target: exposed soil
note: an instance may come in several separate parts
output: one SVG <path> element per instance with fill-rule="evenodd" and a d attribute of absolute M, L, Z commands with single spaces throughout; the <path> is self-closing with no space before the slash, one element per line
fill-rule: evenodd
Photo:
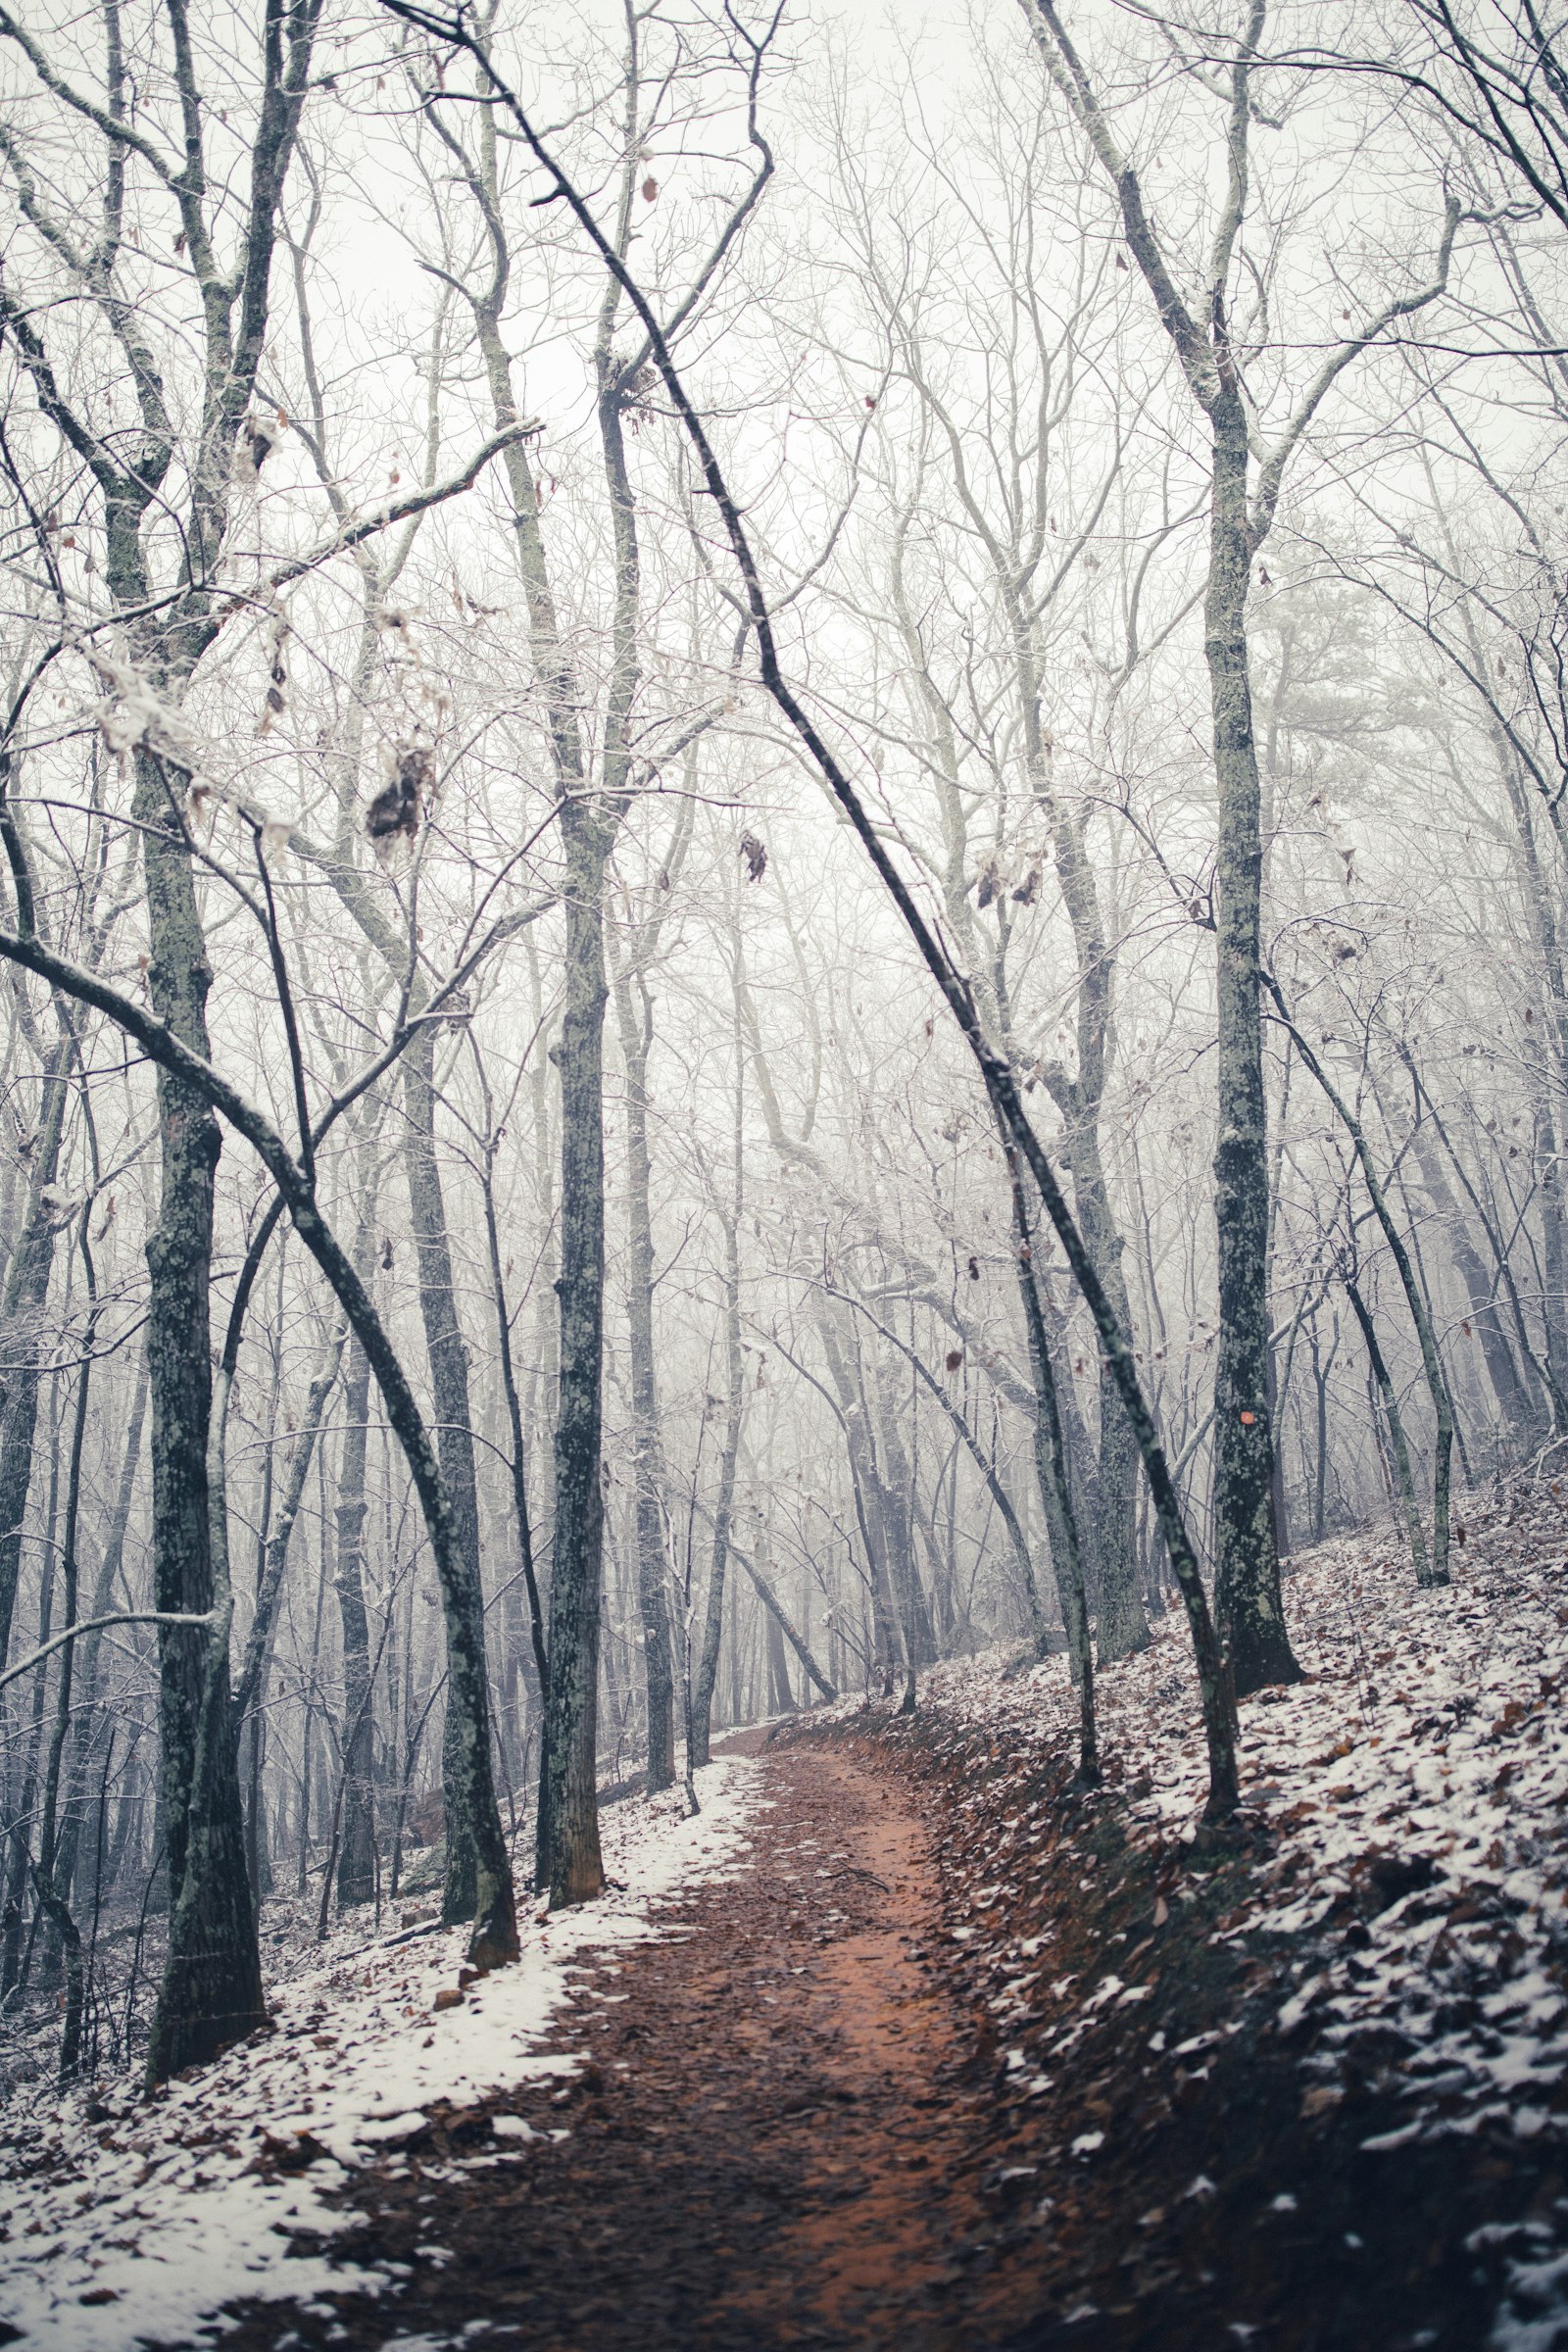
<path fill-rule="evenodd" d="M 1315 2087 L 1312 2034 L 1278 2030 L 1291 1938 L 1229 1940 L 1223 1934 L 1269 1846 L 1256 1822 L 1140 1851 L 1128 1841 L 1118 1787 L 1084 1794 L 1071 1785 L 1071 1752 L 1046 1753 L 1029 1774 L 983 1731 L 928 1705 L 915 1718 L 823 1728 L 811 1736 L 871 1759 L 925 1812 L 947 1932 L 939 1969 L 952 2012 L 968 2020 L 971 2069 L 988 2086 L 981 2144 L 993 2197 L 1026 2199 L 1032 2315 L 1006 2341 L 1012 2352 L 1211 2352 L 1238 2343 L 1264 2352 L 1475 2352 L 1485 2345 L 1543 2352 L 1568 2345 L 1568 2316 L 1550 2284 L 1568 2212 L 1568 2085 L 1558 2085 L 1522 2138 L 1503 2108 L 1412 2139 L 1402 2050 L 1368 2035 L 1338 2051 L 1334 2088 Z M 1076 2045 L 1060 2043 L 1050 1980 L 1072 1986 L 1079 2009 L 1097 1984 L 1129 1987 Z M 1504 2333 L 1494 2333 L 1519 2258 L 1540 2267 L 1545 2315 Z M 1327 1931 L 1353 1950 L 1389 1889 L 1360 1881 Z M 998 1836 L 1024 1817 L 1042 1831 L 1026 1859 L 998 1863 Z M 1046 1948 L 1020 1987 L 1015 1953 L 1037 1951 Z"/>
<path fill-rule="evenodd" d="M 803 1727 L 761 1747 L 768 1792 L 749 1868 L 666 1912 L 662 1938 L 593 1968 L 549 2046 L 588 2057 L 568 2089 L 544 2083 L 436 2121 L 403 2156 L 358 2176 L 351 2200 L 366 2220 L 335 2251 L 405 2267 L 401 2292 L 251 2310 L 225 2341 L 250 2352 L 490 2340 L 562 2352 L 762 2352 L 807 2345 L 909 2352 L 1204 2352 L 1239 2341 L 1276 2352 L 1472 2352 L 1490 2340 L 1509 2252 L 1568 2210 L 1563 2113 L 1523 2145 L 1502 2127 L 1410 2146 L 1396 2079 L 1368 2060 L 1326 2098 L 1277 2031 L 1279 1958 L 1216 1938 L 1256 1860 L 1246 1831 L 1152 1855 L 1128 1848 L 1114 1786 L 1085 1799 L 1056 1757 L 1025 1788 L 979 1733 L 962 1735 L 934 1708 L 911 1720 Z M 1032 2058 L 1045 2023 L 981 1955 L 976 1906 L 1014 1951 L 1050 1929 L 1050 1974 L 1088 1986 L 1113 1964 L 1139 1991 L 1073 2053 Z M 978 1859 L 1020 1810 L 1045 1826 L 1026 1865 L 978 1889 Z M 544 2138 L 496 2160 L 495 2112 L 521 2115 Z"/>
<path fill-rule="evenodd" d="M 863 1757 L 798 1746 L 770 1753 L 753 1867 L 662 1915 L 676 1931 L 595 1971 L 550 2046 L 590 2055 L 571 2088 L 552 2092 L 548 2082 L 448 2119 L 416 2146 L 402 2179 L 395 2164 L 362 2174 L 353 2192 L 366 2224 L 333 2245 L 344 2255 L 410 2266 L 399 2295 L 253 2309 L 224 2342 L 240 2347 L 382 2345 L 406 2331 L 444 2340 L 484 2322 L 513 2344 L 583 2351 L 896 2345 L 906 2352 L 970 2352 L 1011 2340 L 1038 2306 L 1034 2230 L 1013 2212 L 1012 2183 L 986 2180 L 987 2090 L 965 2016 L 936 1966 L 942 1935 L 938 1884 L 921 1822 L 896 1783 Z M 499 2109 L 569 2138 L 527 2142 L 496 2163 L 490 2115 Z"/>

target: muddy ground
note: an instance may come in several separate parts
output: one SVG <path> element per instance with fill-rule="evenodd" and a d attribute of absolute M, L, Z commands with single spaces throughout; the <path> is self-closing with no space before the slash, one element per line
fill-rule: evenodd
<path fill-rule="evenodd" d="M 1060 1825 L 1031 1884 L 1006 1889 L 1020 1932 L 1070 1909 L 1086 1965 L 1113 1935 L 1141 1952 L 1151 2004 L 1081 2065 L 1057 2069 L 1048 2094 L 1022 2090 L 976 1977 L 955 1929 L 984 1772 L 964 1778 L 971 1810 L 960 1832 L 952 1763 L 920 1730 L 869 1727 L 773 1741 L 763 1754 L 770 1807 L 759 1816 L 753 1866 L 663 1915 L 673 1933 L 596 1970 L 547 2046 L 589 2055 L 568 2090 L 543 2084 L 443 2120 L 403 2158 L 359 2176 L 351 2201 L 365 2219 L 339 2252 L 404 2267 L 400 2292 L 236 2313 L 235 2352 L 490 2339 L 544 2352 L 767 2352 L 773 2347 L 897 2347 L 899 2352 L 1020 2352 L 1055 2344 L 1200 2352 L 1238 2342 L 1319 2352 L 1482 2347 L 1496 2306 L 1504 2230 L 1564 2194 L 1559 2143 L 1365 2153 L 1388 2114 L 1375 2089 L 1342 2109 L 1305 2113 L 1296 2057 L 1266 2041 L 1258 1965 L 1212 1948 L 1207 1934 L 1250 1863 L 1244 1844 L 1191 1858 L 1203 1889 L 1161 1936 L 1150 1923 L 1169 1908 L 1136 1868 L 1103 1871 L 1083 1893 L 1085 1860 L 1117 1856 L 1115 1791 L 1086 1803 L 1048 1786 L 1038 1793 Z M 1200 2033 L 1219 2024 L 1240 2029 L 1175 2079 L 1144 2057 L 1150 2032 Z M 494 2112 L 522 2116 L 540 2136 L 495 2162 Z M 1093 2157 L 1072 2144 L 1099 2132 Z"/>

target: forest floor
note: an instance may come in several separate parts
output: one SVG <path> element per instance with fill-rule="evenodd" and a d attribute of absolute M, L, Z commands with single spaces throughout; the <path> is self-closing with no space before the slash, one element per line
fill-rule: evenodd
<path fill-rule="evenodd" d="M 943 1934 L 938 1885 L 919 1816 L 871 1761 L 799 1745 L 769 1755 L 747 1872 L 699 1892 L 671 1931 L 607 1972 L 584 1968 L 559 2036 L 582 2061 L 567 2082 L 501 2102 L 536 2133 L 497 2166 L 458 2174 L 452 2160 L 494 2145 L 491 2108 L 477 2107 L 450 2120 L 432 2154 L 354 2191 L 366 2223 L 336 2250 L 365 2262 L 409 2265 L 393 2315 L 384 2300 L 327 2297 L 288 2322 L 292 2345 L 382 2345 L 406 2331 L 443 2345 L 460 2336 L 581 2352 L 620 2348 L 894 2345 L 934 2352 L 1000 2340 L 1035 2307 L 1030 2265 L 998 2241 L 976 2160 L 989 2105 L 962 2014 L 930 1965 Z M 270 2352 L 286 2334 L 277 2309 L 259 2310 L 228 2344 Z"/>
<path fill-rule="evenodd" d="M 296 2001 L 283 2023 L 315 2083 L 317 2129 L 279 2122 L 276 2083 L 240 2093 L 199 2077 L 169 2095 L 281 2203 L 269 2225 L 289 2249 L 251 2302 L 238 2262 L 221 2320 L 163 2328 L 130 2285 L 86 2291 L 21 2336 L 68 2352 L 221 2340 L 241 2352 L 519 2347 L 519 2352 L 761 2352 L 791 2346 L 931 2352 L 1282 2347 L 1282 2352 L 1545 2352 L 1568 2343 L 1568 1529 L 1558 1496 L 1523 1490 L 1470 1498 L 1452 1591 L 1420 1594 L 1386 1530 L 1325 1545 L 1289 1579 L 1293 1635 L 1309 1679 L 1244 1707 L 1244 1817 L 1223 1834 L 1200 1829 L 1201 1753 L 1183 1634 L 1174 1620 L 1102 1683 L 1106 1787 L 1086 1796 L 1071 1788 L 1071 1696 L 1062 1660 L 1011 1669 L 996 1657 L 935 1670 L 912 1719 L 849 1704 L 735 1740 L 745 1759 L 714 1767 L 704 1823 L 665 1823 L 653 1846 L 626 1845 L 637 1922 L 578 1942 L 505 2067 L 485 2038 L 505 2012 L 507 1971 L 435 2016 L 429 1979 L 397 2010 L 406 2080 L 385 2082 L 381 2125 L 342 2120 L 331 2090 L 354 2016 Z M 37 2182 L 92 2220 L 93 2174 L 37 2156 Z M 160 2120 L 146 2108 L 102 2134 L 122 2149 Z M 210 2245 L 209 2312 L 230 2250 Z M 445 2055 L 451 2032 L 473 2037 L 462 2064 Z"/>

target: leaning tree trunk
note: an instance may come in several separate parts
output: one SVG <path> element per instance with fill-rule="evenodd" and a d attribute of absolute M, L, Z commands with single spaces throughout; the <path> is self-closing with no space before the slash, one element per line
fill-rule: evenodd
<path fill-rule="evenodd" d="M 915 1351 L 875 1316 L 862 1298 L 856 1303 L 884 1339 L 903 1353 L 921 1384 L 945 1415 L 986 1486 L 1011 1543 L 1036 1652 L 1042 1660 L 1051 1653 L 1051 1629 L 1046 1618 L 1037 1575 L 1025 1533 L 995 1463 L 980 1445 L 966 1417 Z M 922 1525 L 934 1570 L 937 1554 L 934 1530 L 926 1520 Z"/>
<path fill-rule="evenodd" d="M 781 1643 L 787 1644 L 799 1660 L 807 1683 L 816 1688 L 827 1702 L 834 1703 L 838 1696 L 837 1687 L 819 1666 L 809 1647 L 779 1600 L 770 1579 L 751 1556 L 731 1541 L 729 1549 L 749 1578 Z M 787 1670 L 784 1689 L 788 1689 Z"/>
<path fill-rule="evenodd" d="M 1214 1162 L 1219 1334 L 1216 1350 L 1213 1499 L 1218 1628 L 1239 1697 L 1266 1685 L 1299 1680 L 1285 1622 L 1274 1512 L 1267 1261 L 1269 1191 L 1260 982 L 1262 857 L 1259 781 L 1253 734 L 1246 616 L 1251 546 L 1248 524 L 1248 421 L 1240 391 L 1227 389 L 1213 407 L 1213 484 L 1205 633 L 1219 804 L 1215 878 L 1218 1123 Z"/>

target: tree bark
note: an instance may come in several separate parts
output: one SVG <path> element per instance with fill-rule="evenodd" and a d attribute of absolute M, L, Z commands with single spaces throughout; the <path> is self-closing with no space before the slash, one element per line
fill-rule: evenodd
<path fill-rule="evenodd" d="M 8 1271 L 0 1312 L 7 1346 L 6 1388 L 0 1406 L 0 1668 L 5 1664 L 14 1614 L 24 1522 L 31 1478 L 39 1395 L 44 1363 L 45 1311 L 54 1257 L 57 1220 L 46 1203 L 59 1172 L 74 1037 L 63 1019 L 41 1074 L 38 1131 L 22 1236 Z"/>
<path fill-rule="evenodd" d="M 739 1276 L 739 1229 L 744 1203 L 741 1123 L 740 1040 L 737 1029 L 737 1090 L 735 1135 L 735 1190 L 732 1206 L 718 1208 L 724 1236 L 724 1335 L 726 1373 L 725 1425 L 711 1523 L 711 1544 L 702 1643 L 692 1704 L 689 1736 L 693 1770 L 710 1762 L 711 1713 L 721 1651 L 726 1574 L 745 1399 L 744 1369 L 741 1337 Z"/>
<path fill-rule="evenodd" d="M 1219 1336 L 1216 1348 L 1213 1496 L 1218 1628 L 1240 1696 L 1268 1685 L 1300 1680 L 1285 1623 L 1274 1509 L 1267 1258 L 1269 1188 L 1260 984 L 1262 857 L 1259 780 L 1253 734 L 1246 615 L 1251 552 L 1248 515 L 1249 448 L 1245 406 L 1239 390 L 1226 388 L 1211 406 L 1213 483 L 1204 648 L 1209 678 L 1218 803 L 1215 892 L 1218 1126 L 1214 1164 Z"/>
<path fill-rule="evenodd" d="M 1432 1581 L 1430 1562 L 1419 1510 L 1406 1437 L 1395 1391 L 1376 1334 L 1374 1321 L 1353 1276 L 1347 1272 L 1344 1278 L 1346 1291 L 1366 1346 L 1370 1371 L 1384 1410 L 1397 1484 L 1397 1496 L 1402 1511 L 1418 1587 L 1427 1587 Z"/>
<path fill-rule="evenodd" d="M 1433 1484 L 1434 1522 L 1431 1569 L 1423 1569 L 1422 1555 L 1417 1555 L 1418 1583 L 1445 1586 L 1448 1583 L 1451 1454 L 1454 1439 L 1453 1413 L 1435 1328 L 1408 1250 L 1394 1218 L 1360 1120 L 1328 1077 L 1325 1068 L 1291 1016 L 1278 982 L 1270 974 L 1267 985 L 1299 1056 L 1335 1109 L 1349 1136 L 1377 1220 L 1398 1273 L 1416 1334 L 1435 1421 Z"/>
<path fill-rule="evenodd" d="M 1100 1661 L 1102 1666 L 1145 1649 L 1151 1637 L 1139 1586 L 1135 1531 L 1138 1455 L 1111 1368 L 1101 1351 L 1099 1385 L 1099 1443 L 1095 1479 L 1092 1553 L 1099 1609 L 1097 1632 Z M 1110 1203 L 1102 1164 L 1098 1100 L 1091 1115 L 1088 1109 L 1068 1122 L 1068 1145 L 1080 1226 L 1122 1330 L 1133 1332 L 1131 1302 L 1122 1264 L 1125 1244 Z"/>
<path fill-rule="evenodd" d="M 878 1460 L 883 1523 L 888 1533 L 895 1587 L 905 1636 L 906 1658 L 912 1675 L 935 1663 L 937 1652 L 931 1616 L 915 1554 L 912 1505 L 913 1482 L 894 1410 L 891 1406 L 883 1366 L 873 1362 L 869 1375 L 879 1433 Z"/>
<path fill-rule="evenodd" d="M 1009 1141 L 1004 1141 L 1011 1181 L 1014 1230 L 1032 1373 L 1039 1405 L 1032 1432 L 1038 1481 L 1048 1528 L 1069 1655 L 1080 1701 L 1078 1781 L 1086 1787 L 1100 1782 L 1094 1669 L 1080 1540 L 1070 1488 L 1054 1380 L 1033 1264 L 1033 1238 L 1019 1160 Z"/>
<path fill-rule="evenodd" d="M 344 1726 L 343 1786 L 337 1865 L 336 1898 L 340 1912 L 374 1899 L 376 1864 L 373 1788 L 374 1722 L 371 1704 L 369 1633 L 364 1591 L 367 1505 L 366 1483 L 370 1379 L 368 1360 L 361 1344 L 352 1342 L 344 1387 L 344 1427 L 335 1511 L 336 1529 L 335 1586 L 339 1604 L 344 1674 Z"/>
<path fill-rule="evenodd" d="M 665 1595 L 664 1473 L 660 1424 L 654 1328 L 654 1251 L 651 1205 L 651 1167 L 648 1141 L 648 1070 L 652 1020 L 645 994 L 642 1019 L 633 1005 L 631 976 L 623 970 L 616 977 L 615 998 L 626 1089 L 628 1253 L 626 1281 L 633 1434 L 633 1473 L 639 1607 L 642 1618 L 648 1746 L 646 1780 L 650 1795 L 672 1786 L 675 1778 L 674 1680 L 669 1616 Z"/>
<path fill-rule="evenodd" d="M 1540 1419 L 1524 1384 L 1503 1325 L 1492 1285 L 1447 1181 L 1432 1132 L 1426 1122 L 1418 1120 L 1412 1138 L 1422 1181 L 1443 1222 L 1452 1258 L 1470 1303 L 1472 1326 L 1478 1338 L 1503 1430 L 1505 1451 L 1516 1454 L 1533 1445 L 1541 1428 Z"/>
<path fill-rule="evenodd" d="M 227 530 L 232 461 L 265 348 L 277 209 L 308 89 L 319 0 L 268 14 L 263 77 L 248 144 L 250 187 L 234 275 L 222 277 L 212 250 L 202 93 L 184 10 L 170 11 L 173 74 L 186 131 L 183 169 L 163 178 L 180 219 L 178 241 L 201 318 L 200 420 L 184 451 L 185 494 L 174 515 L 182 561 L 172 601 L 149 608 L 149 565 L 141 535 L 150 514 L 169 514 L 162 488 L 174 461 L 177 437 L 140 314 L 116 283 L 123 230 L 128 81 L 115 15 L 108 48 L 107 108 L 92 115 L 106 142 L 103 238 L 80 258 L 56 245 L 116 341 L 135 405 L 135 426 L 99 431 L 69 406 L 36 326 L 0 288 L 3 310 L 41 409 L 93 477 L 102 501 L 106 578 L 143 686 L 165 701 L 177 702 L 217 632 L 213 589 Z M 221 1499 L 208 1485 L 212 1357 L 208 1320 L 218 1127 L 205 1094 L 163 1063 L 158 1078 L 162 1198 L 147 1251 L 151 1280 L 147 1344 L 152 1410 L 153 1585 L 160 1609 L 214 1616 L 214 1630 L 159 1628 L 164 1811 L 171 1896 L 170 1942 L 148 2055 L 151 2078 L 204 2059 L 262 2021 L 264 2008 L 228 1709 L 228 1593 L 219 1588 L 227 1549 Z M 154 747 L 163 721 L 145 726 L 136 752 L 132 814 L 142 842 L 151 1003 L 171 1035 L 206 1060 L 209 966 L 182 803 L 185 776 L 172 776 Z"/>
<path fill-rule="evenodd" d="M 266 2021 L 230 1710 L 226 1601 L 215 1579 L 211 1511 L 224 1506 L 209 1490 L 212 1367 L 209 1317 L 215 1172 L 221 1144 L 216 1117 L 205 1097 L 183 1079 L 162 1068 L 157 1076 L 163 1181 L 157 1222 L 146 1248 L 151 1278 L 146 1345 L 152 1411 L 153 1590 L 158 1610 L 195 1614 L 220 1609 L 222 1639 L 189 1628 L 159 1627 L 162 1781 L 170 1900 L 170 1941 L 146 2058 L 149 2082 L 202 2062 Z M 211 1055 L 205 1006 L 211 979 L 189 851 L 162 762 L 138 754 L 136 812 L 142 835 L 152 958 L 148 978 L 153 1008 L 173 1035 L 205 1060 Z"/>
<path fill-rule="evenodd" d="M 1044 1611 L 1039 1584 L 1025 1533 L 994 1462 L 977 1440 L 964 1415 L 930 1371 L 905 1343 L 873 1314 L 863 1300 L 856 1300 L 857 1304 L 888 1342 L 904 1353 L 924 1387 L 948 1418 L 991 1494 L 1008 1536 L 1018 1569 L 1036 1652 L 1043 1660 L 1051 1651 L 1051 1630 Z"/>
<path fill-rule="evenodd" d="M 524 1424 L 512 1348 L 511 1311 L 508 1300 L 494 1193 L 495 1155 L 501 1133 L 493 1127 L 487 1142 L 483 1175 L 483 1199 L 497 1330 L 498 1355 L 511 1445 L 510 1477 L 514 1534 L 527 1601 L 530 1651 L 533 1670 L 531 1686 L 536 1703 L 541 1744 L 538 1780 L 542 1788 L 546 1778 L 549 1666 L 540 1585 L 537 1574 L 533 1515 L 529 1497 Z M 535 1886 L 546 1884 L 547 1858 L 538 1848 L 536 1839 Z M 516 1662 L 525 1683 L 529 1681 L 520 1658 Z M 526 1746 L 524 1742 L 522 1769 L 525 1773 Z"/>
<path fill-rule="evenodd" d="M 554 1455 L 556 1511 L 549 1626 L 548 1771 L 542 1782 L 552 1907 L 592 1899 L 604 1886 L 597 1810 L 597 1740 L 603 1525 L 602 1457 L 602 1380 L 604 1251 L 603 1034 L 607 996 L 602 920 L 605 853 L 594 818 L 578 802 L 567 801 L 560 812 L 567 858 L 563 1016 L 555 1057 L 561 1083 L 560 1347 L 559 1404 Z"/>
<path fill-rule="evenodd" d="M 456 1563 L 463 1579 L 462 1617 L 483 1625 L 483 1604 L 479 1553 L 479 1518 L 466 1349 L 459 1317 L 447 1214 L 435 1137 L 435 1023 L 422 1029 L 408 1052 L 404 1069 L 404 1098 L 408 1125 L 405 1162 L 442 1481 L 448 1498 Z M 461 1794 L 466 1778 L 450 1769 L 472 1728 L 459 1720 L 458 1678 L 450 1678 L 442 1785 L 453 1784 L 446 1805 L 446 1851 L 442 1918 L 448 1926 L 473 1917 L 477 1899 L 480 1832 Z M 363 1627 L 363 1598 L 357 1616 Z"/>
<path fill-rule="evenodd" d="M 460 1813 L 476 1828 L 478 1882 L 469 1953 L 475 1968 L 490 1968 L 516 1957 L 517 1945 L 511 1866 L 496 1802 L 489 1735 L 489 1702 L 482 1608 L 455 1545 L 450 1510 L 435 1451 L 407 1377 L 367 1290 L 318 1206 L 313 1170 L 293 1157 L 272 1123 L 230 1082 L 137 1002 L 30 940 L 0 933 L 0 954 L 108 1015 L 154 1062 L 202 1102 L 218 1106 L 258 1152 L 286 1203 L 295 1231 L 326 1279 L 366 1352 L 418 1495 L 439 1580 L 448 1638 L 449 1708 L 457 1713 L 462 1736 L 448 1761 Z M 215 1643 L 226 1644 L 231 1612 L 225 1584 L 212 1612 Z M 220 1683 L 227 1714 L 226 1664 Z"/>
<path fill-rule="evenodd" d="M 86 1801 L 96 1708 L 101 1637 L 90 1633 L 80 1642 L 76 1655 L 79 1689 L 68 1800 L 64 1814 L 54 1878 L 64 1900 L 73 1900 L 79 1843 L 81 1812 Z M 104 1617 L 110 1610 L 115 1584 L 121 1572 L 146 1414 L 147 1375 L 144 1355 L 139 1363 L 115 1499 L 87 1611 L 88 1618 Z"/>

